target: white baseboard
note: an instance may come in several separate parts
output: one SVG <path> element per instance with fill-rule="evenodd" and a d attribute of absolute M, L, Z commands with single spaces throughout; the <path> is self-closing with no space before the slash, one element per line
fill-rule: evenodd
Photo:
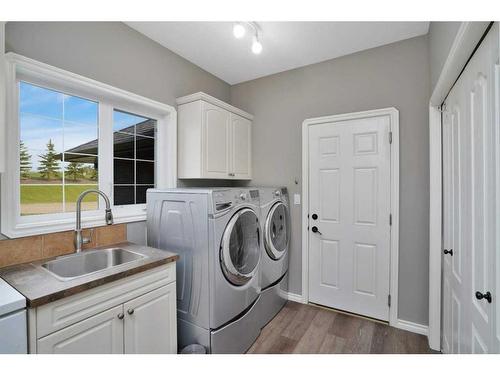
<path fill-rule="evenodd" d="M 396 328 L 404 330 L 423 335 L 428 336 L 428 327 L 429 326 L 400 319 L 398 319 L 396 324 L 392 325 Z"/>
<path fill-rule="evenodd" d="M 287 292 L 286 295 L 288 300 L 299 303 L 304 303 L 302 295 L 297 294 L 289 292 Z"/>

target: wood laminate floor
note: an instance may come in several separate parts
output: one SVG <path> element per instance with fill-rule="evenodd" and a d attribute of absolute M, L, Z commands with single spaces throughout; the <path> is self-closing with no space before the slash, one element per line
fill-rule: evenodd
<path fill-rule="evenodd" d="M 385 324 L 311 305 L 306 305 L 293 302 L 288 302 L 283 308 L 263 330 L 260 335 L 247 353 L 259 354 L 272 353 L 283 353 L 294 354 L 305 353 L 376 354 L 424 354 L 435 353 L 428 346 L 427 337 L 391 327 Z"/>

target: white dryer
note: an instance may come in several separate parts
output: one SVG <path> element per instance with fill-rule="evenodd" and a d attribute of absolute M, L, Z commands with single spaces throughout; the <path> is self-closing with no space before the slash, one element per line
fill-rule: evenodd
<path fill-rule="evenodd" d="M 181 257 L 177 263 L 177 300 L 178 344 L 179 350 L 190 344 L 202 344 L 210 353 L 244 353 L 256 339 L 260 332 L 259 317 L 255 308 L 260 298 L 259 271 L 261 256 L 260 240 L 261 232 L 259 217 L 260 212 L 259 191 L 255 189 L 191 189 L 148 190 L 147 195 L 148 245 L 178 253 Z"/>
<path fill-rule="evenodd" d="M 261 225 L 263 236 L 263 240 L 261 246 L 262 256 L 260 271 L 260 277 L 261 295 L 258 308 L 261 327 L 265 326 L 281 309 L 287 300 L 286 295 L 288 286 L 289 248 L 291 224 L 290 223 L 289 201 L 286 187 L 270 187 L 268 188 L 259 188 L 261 208 Z"/>

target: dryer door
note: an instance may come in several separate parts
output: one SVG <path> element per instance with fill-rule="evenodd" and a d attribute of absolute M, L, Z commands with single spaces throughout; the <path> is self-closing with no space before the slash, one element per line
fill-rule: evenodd
<path fill-rule="evenodd" d="M 280 259 L 285 253 L 289 243 L 290 235 L 290 226 L 288 209 L 283 202 L 277 202 L 271 208 L 266 219 L 264 231 L 264 241 L 267 254 L 274 260 Z"/>
<path fill-rule="evenodd" d="M 258 264 L 260 259 L 260 241 L 259 220 L 253 209 L 245 208 L 237 212 L 230 220 L 224 232 L 221 245 L 220 260 L 223 273 L 227 280 L 234 285 L 241 286 L 249 282 L 256 273 Z"/>

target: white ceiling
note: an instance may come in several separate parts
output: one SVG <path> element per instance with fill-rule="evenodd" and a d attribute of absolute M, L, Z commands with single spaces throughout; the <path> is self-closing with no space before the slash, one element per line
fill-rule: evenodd
<path fill-rule="evenodd" d="M 251 37 L 249 32 L 243 39 L 236 39 L 232 32 L 233 22 L 127 22 L 128 25 L 167 48 L 230 84 L 234 84 L 334 58 L 367 49 L 426 34 L 429 27 L 429 22 L 257 22 L 262 32 L 261 39 L 263 50 L 260 55 L 254 55 L 251 51 Z"/>

